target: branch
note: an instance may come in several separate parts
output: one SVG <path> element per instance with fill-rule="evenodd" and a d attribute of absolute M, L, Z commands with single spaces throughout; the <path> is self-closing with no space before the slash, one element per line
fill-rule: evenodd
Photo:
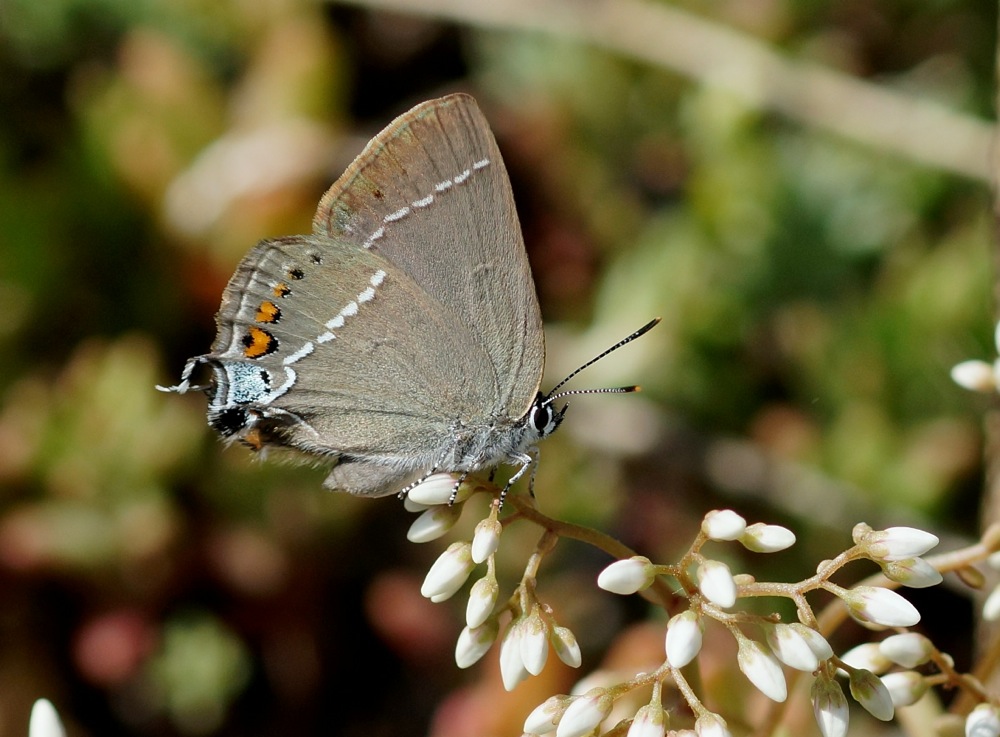
<path fill-rule="evenodd" d="M 439 18 L 481 27 L 538 32 L 578 39 L 726 90 L 754 108 L 773 110 L 788 118 L 923 165 L 986 182 L 993 181 L 992 142 L 996 131 L 992 122 L 958 112 L 937 103 L 864 81 L 819 65 L 786 57 L 755 38 L 666 4 L 637 0 L 422 0 L 330 0 L 338 3 Z"/>

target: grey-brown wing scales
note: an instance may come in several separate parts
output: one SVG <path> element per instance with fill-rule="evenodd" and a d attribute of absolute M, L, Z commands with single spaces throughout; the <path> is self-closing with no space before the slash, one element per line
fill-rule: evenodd
<path fill-rule="evenodd" d="M 393 122 L 375 138 L 322 199 L 314 220 L 314 233 L 353 243 L 361 250 L 385 256 L 464 324 L 462 349 L 474 348 L 488 356 L 492 369 L 488 384 L 493 394 L 489 404 L 475 409 L 495 417 L 519 418 L 526 413 L 537 392 L 543 370 L 544 348 L 540 313 L 507 173 L 494 138 L 474 99 L 460 93 L 422 104 Z M 451 368 L 461 370 L 461 362 Z"/>
<path fill-rule="evenodd" d="M 282 424 L 283 443 L 307 452 L 374 458 L 394 464 L 402 456 L 415 468 L 429 468 L 451 440 L 450 428 L 456 417 L 474 414 L 491 401 L 493 368 L 487 355 L 476 348 L 463 321 L 431 297 L 403 271 L 378 254 L 314 235 L 261 242 L 242 260 L 224 294 L 212 356 L 221 360 L 247 362 L 267 370 L 271 392 L 259 408 L 262 412 L 298 420 Z"/>

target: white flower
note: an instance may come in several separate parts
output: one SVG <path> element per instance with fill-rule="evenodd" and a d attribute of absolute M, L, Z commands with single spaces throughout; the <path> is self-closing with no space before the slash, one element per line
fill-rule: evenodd
<path fill-rule="evenodd" d="M 698 737 L 733 737 L 728 729 L 727 724 L 721 716 L 713 713 L 707 713 L 697 719 L 695 725 L 695 731 Z"/>
<path fill-rule="evenodd" d="M 655 569 L 647 557 L 640 556 L 634 556 L 627 559 L 616 561 L 605 568 L 599 575 L 597 582 L 599 587 L 609 592 L 624 595 L 632 594 L 649 586 L 655 577 Z"/>
<path fill-rule="evenodd" d="M 987 597 L 983 605 L 983 618 L 987 621 L 995 621 L 1000 620 L 1000 585 L 997 585 Z"/>
<path fill-rule="evenodd" d="M 998 737 L 1000 733 L 1000 709 L 993 704 L 981 703 L 974 708 L 967 717 L 965 724 L 965 737 Z"/>
<path fill-rule="evenodd" d="M 868 712 L 878 719 L 885 721 L 892 720 L 894 713 L 893 702 L 890 693 L 879 677 L 866 670 L 856 670 L 850 673 L 849 680 L 851 694 Z"/>
<path fill-rule="evenodd" d="M 454 542 L 444 551 L 430 568 L 421 587 L 421 594 L 436 603 L 446 600 L 456 593 L 468 578 L 475 565 L 471 558 L 471 545 L 467 542 Z"/>
<path fill-rule="evenodd" d="M 577 640 L 571 630 L 562 626 L 556 626 L 551 629 L 550 641 L 557 655 L 562 662 L 571 667 L 577 668 L 581 665 L 582 659 L 581 651 Z"/>
<path fill-rule="evenodd" d="M 499 661 L 502 681 L 505 689 L 510 692 L 522 681 L 530 675 L 524 664 L 521 653 L 521 641 L 523 634 L 523 619 L 517 619 L 508 626 L 501 643 Z"/>
<path fill-rule="evenodd" d="M 48 700 L 43 698 L 35 701 L 32 708 L 29 723 L 29 737 L 66 737 L 66 733 L 56 710 L 52 703 Z"/>
<path fill-rule="evenodd" d="M 885 673 L 893 664 L 882 652 L 877 642 L 866 642 L 854 647 L 842 655 L 840 659 L 853 668 L 868 670 L 874 673 Z"/>
<path fill-rule="evenodd" d="M 845 737 L 849 722 L 849 707 L 840 685 L 836 682 L 821 676 L 813 682 L 810 696 L 815 718 L 823 737 Z"/>
<path fill-rule="evenodd" d="M 779 623 L 765 629 L 767 642 L 777 658 L 787 665 L 801 671 L 814 672 L 819 667 L 820 655 L 815 651 L 819 649 L 821 653 L 830 652 L 823 659 L 832 656 L 832 650 L 824 638 L 817 632 L 799 623 L 791 624 Z"/>
<path fill-rule="evenodd" d="M 537 707 L 529 714 L 524 723 L 523 730 L 526 734 L 535 735 L 544 735 L 554 731 L 569 704 L 573 701 L 572 697 L 561 695 L 556 695 L 551 697 Z"/>
<path fill-rule="evenodd" d="M 749 638 L 741 637 L 739 641 L 738 652 L 738 665 L 740 669 L 755 686 L 771 700 L 781 703 L 787 698 L 787 685 L 779 662 L 762 644 Z"/>
<path fill-rule="evenodd" d="M 458 667 L 462 669 L 467 668 L 480 660 L 493 644 L 498 634 L 498 624 L 495 618 L 487 621 L 475 628 L 465 627 L 459 635 L 456 645 L 455 659 Z"/>
<path fill-rule="evenodd" d="M 912 632 L 899 634 L 888 637 L 879 643 L 879 651 L 895 663 L 905 668 L 912 668 L 927 662 L 930 658 L 934 649 L 930 640 L 921 634 Z"/>
<path fill-rule="evenodd" d="M 865 535 L 863 541 L 868 553 L 873 559 L 889 561 L 900 560 L 922 556 L 938 544 L 940 538 L 930 533 L 913 527 L 891 527 L 878 531 L 872 531 Z"/>
<path fill-rule="evenodd" d="M 672 667 L 681 668 L 690 663 L 697 655 L 701 648 L 703 639 L 703 624 L 695 612 L 689 610 L 676 615 L 669 620 L 666 633 L 665 644 L 666 657 Z"/>
<path fill-rule="evenodd" d="M 420 543 L 428 542 L 440 537 L 453 527 L 461 515 L 462 509 L 460 505 L 439 505 L 428 508 L 417 517 L 411 525 L 406 535 L 409 542 Z"/>
<path fill-rule="evenodd" d="M 667 722 L 665 713 L 659 702 L 651 702 L 641 707 L 636 713 L 625 737 L 664 737 Z"/>
<path fill-rule="evenodd" d="M 458 479 L 456 475 L 445 473 L 437 473 L 430 476 L 407 492 L 407 498 L 416 503 L 430 506 L 449 504 L 452 496 L 455 492 Z M 469 493 L 465 493 L 462 498 L 467 498 Z"/>
<path fill-rule="evenodd" d="M 520 642 L 521 658 L 527 671 L 533 675 L 538 675 L 542 671 L 547 660 L 549 645 L 548 637 L 549 631 L 547 625 L 538 613 L 537 606 L 523 622 Z"/>
<path fill-rule="evenodd" d="M 913 671 L 903 671 L 890 673 L 880 678 L 889 692 L 894 708 L 911 705 L 920 699 L 926 692 L 928 688 L 926 681 L 923 676 Z"/>
<path fill-rule="evenodd" d="M 996 390 L 998 385 L 997 378 L 999 367 L 980 360 L 967 360 L 956 365 L 952 368 L 950 374 L 953 381 L 960 386 L 966 389 L 986 393 Z"/>
<path fill-rule="evenodd" d="M 864 622 L 868 622 L 888 627 L 909 627 L 920 621 L 920 614 L 913 605 L 897 593 L 884 588 L 865 586 L 858 586 L 841 595 L 852 616 Z"/>
<path fill-rule="evenodd" d="M 475 628 L 485 622 L 493 610 L 498 596 L 499 588 L 497 581 L 492 575 L 487 575 L 475 582 L 471 588 L 466 610 L 466 624 L 471 628 Z"/>
<path fill-rule="evenodd" d="M 701 527 L 702 532 L 710 539 L 718 541 L 730 541 L 738 539 L 744 532 L 747 526 L 744 518 L 732 510 L 726 509 L 722 510 L 714 510 L 707 513 L 704 518 Z"/>
<path fill-rule="evenodd" d="M 729 608 L 735 603 L 737 596 L 737 586 L 727 565 L 719 561 L 707 560 L 697 569 L 697 577 L 699 590 L 709 601 L 723 608 Z"/>
<path fill-rule="evenodd" d="M 910 588 L 926 588 L 940 584 L 943 579 L 941 573 L 923 558 L 917 557 L 882 563 L 881 567 L 885 576 L 890 579 Z"/>
<path fill-rule="evenodd" d="M 742 545 L 753 552 L 768 553 L 780 551 L 792 546 L 796 540 L 794 533 L 786 528 L 778 525 L 769 525 L 762 523 L 756 523 L 747 527 L 739 539 Z"/>
<path fill-rule="evenodd" d="M 574 700 L 568 707 L 560 720 L 556 730 L 556 737 L 582 737 L 596 728 L 609 714 L 613 705 L 613 700 L 602 688 L 596 688 Z"/>
<path fill-rule="evenodd" d="M 478 564 L 484 561 L 498 549 L 502 527 L 498 519 L 491 516 L 480 521 L 476 526 L 472 542 L 471 555 L 474 562 Z"/>

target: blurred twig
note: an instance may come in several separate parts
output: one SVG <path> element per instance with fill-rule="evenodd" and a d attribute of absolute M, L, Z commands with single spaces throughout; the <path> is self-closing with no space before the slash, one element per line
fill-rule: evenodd
<path fill-rule="evenodd" d="M 753 106 L 773 110 L 798 121 L 934 168 L 989 182 L 994 178 L 990 154 L 995 130 L 993 123 L 949 109 L 940 104 L 857 79 L 822 66 L 782 55 L 761 41 L 670 5 L 639 0 L 451 0 L 331 0 L 370 8 L 433 16 L 480 26 L 543 32 L 575 38 L 648 62 L 709 84 L 724 88 Z"/>

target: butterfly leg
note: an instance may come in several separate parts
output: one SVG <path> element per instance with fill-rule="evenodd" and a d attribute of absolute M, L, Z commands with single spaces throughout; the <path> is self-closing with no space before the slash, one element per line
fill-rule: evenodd
<path fill-rule="evenodd" d="M 527 453 L 521 453 L 511 457 L 511 461 L 521 464 L 520 468 L 511 476 L 501 491 L 498 502 L 501 509 L 507 494 L 510 489 L 524 474 L 530 467 L 532 470 L 532 478 L 534 475 L 534 468 L 537 464 L 537 460 L 534 455 Z"/>

